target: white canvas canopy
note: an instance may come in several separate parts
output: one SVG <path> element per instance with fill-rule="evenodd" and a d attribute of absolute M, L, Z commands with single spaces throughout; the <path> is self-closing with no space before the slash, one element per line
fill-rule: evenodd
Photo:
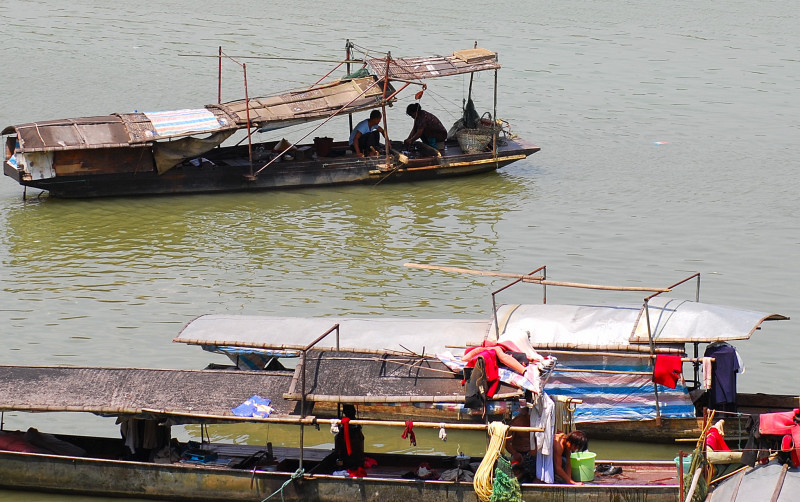
<path fill-rule="evenodd" d="M 588 348 L 619 347 L 631 344 L 649 344 L 648 319 L 654 342 L 662 344 L 691 343 L 709 343 L 720 341 L 748 339 L 764 320 L 788 319 L 785 316 L 658 296 L 649 301 L 646 316 L 642 304 L 615 306 L 583 305 L 505 305 L 498 308 L 497 317 L 501 333 L 517 330 L 529 332 L 532 345 L 537 348 Z M 497 331 L 494 320 L 489 331 L 489 337 L 495 338 Z"/>
<path fill-rule="evenodd" d="M 490 322 L 479 320 L 385 318 L 353 318 L 337 317 L 315 318 L 227 315 L 203 315 L 188 323 L 173 341 L 189 344 L 284 349 L 302 349 L 334 326 L 339 323 L 340 346 L 350 348 L 405 351 L 409 349 L 417 353 L 440 351 L 448 345 L 462 345 L 468 340 L 484 340 Z M 316 348 L 335 347 L 336 337 L 335 331 L 318 343 Z"/>

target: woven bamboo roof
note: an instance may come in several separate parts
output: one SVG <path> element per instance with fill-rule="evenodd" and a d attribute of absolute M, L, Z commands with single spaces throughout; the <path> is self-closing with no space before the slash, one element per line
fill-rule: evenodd
<path fill-rule="evenodd" d="M 387 58 L 367 58 L 366 62 L 374 74 L 383 77 L 387 72 L 390 78 L 406 80 L 413 80 L 435 78 L 475 72 L 500 69 L 497 53 L 481 48 L 477 48 L 453 52 L 452 56 L 434 56 L 391 59 L 387 71 Z"/>
<path fill-rule="evenodd" d="M 37 411 L 71 411 L 104 414 L 140 414 L 145 410 L 157 410 L 167 415 L 171 413 L 222 416 L 233 416 L 232 409 L 254 395 L 272 399 L 277 414 L 289 414 L 294 408 L 294 404 L 281 399 L 291 383 L 291 373 L 266 371 L 256 372 L 221 370 L 184 370 L 113 368 L 0 366 L 0 410 Z"/>

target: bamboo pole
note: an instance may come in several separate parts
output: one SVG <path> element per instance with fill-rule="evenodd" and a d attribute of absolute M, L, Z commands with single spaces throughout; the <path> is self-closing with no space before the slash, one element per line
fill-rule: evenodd
<path fill-rule="evenodd" d="M 538 345 L 533 349 L 543 353 L 548 353 L 574 355 L 591 355 L 617 357 L 640 358 L 650 357 L 649 349 L 642 350 L 637 347 L 632 347 L 629 349 L 609 349 L 612 350 L 624 350 L 627 352 L 641 352 L 642 355 L 611 352 L 595 351 L 584 349 L 577 349 L 573 350 L 567 349 L 551 349 Z M 665 349 L 656 349 L 656 354 L 674 354 L 683 353 L 682 349 L 663 348 Z M 481 346 L 480 342 L 472 345 L 466 346 L 446 345 L 445 348 L 452 349 L 469 349 Z M 682 358 L 683 361 L 689 361 L 693 358 Z M 701 361 L 703 358 L 696 358 Z"/>
<path fill-rule="evenodd" d="M 287 354 L 281 357 L 299 357 L 300 353 L 305 347 L 304 345 L 292 344 L 275 344 L 267 342 L 261 343 L 241 341 L 226 339 L 212 340 L 176 338 L 171 341 L 193 345 L 210 345 L 233 346 L 240 348 L 248 348 L 278 350 L 292 351 L 294 354 Z M 334 352 L 357 353 L 383 355 L 408 356 L 408 352 L 398 350 L 386 349 L 368 349 L 344 347 L 320 346 L 313 349 L 320 352 L 329 351 Z M 436 359 L 435 356 L 423 355 L 428 358 Z"/>
<path fill-rule="evenodd" d="M 540 276 L 533 276 L 517 274 L 484 271 L 471 269 L 422 264 L 410 263 L 405 263 L 404 266 L 411 268 L 469 274 L 476 275 L 501 277 L 517 279 L 526 282 L 555 286 L 617 291 L 668 292 L 672 290 L 664 288 L 642 287 L 616 286 L 598 285 L 569 282 L 553 281 L 547 280 Z"/>
<path fill-rule="evenodd" d="M 508 278 L 519 279 L 529 282 L 538 282 L 544 279 L 540 276 L 532 276 L 517 274 L 484 271 L 464 268 L 442 266 L 410 263 L 404 263 L 405 267 L 429 270 L 433 270 L 457 273 Z"/>
<path fill-rule="evenodd" d="M 436 403 L 464 403 L 464 395 L 415 396 L 400 395 L 396 396 L 356 396 L 338 395 L 308 394 L 305 399 L 315 402 L 331 402 L 354 403 Z M 499 394 L 494 395 L 492 399 L 494 401 L 517 398 L 523 396 L 524 392 L 520 391 L 516 392 Z M 288 400 L 299 400 L 302 396 L 297 393 L 284 393 L 282 397 Z"/>
<path fill-rule="evenodd" d="M 786 474 L 789 468 L 789 464 L 787 463 L 782 466 L 781 472 L 776 483 L 770 502 L 778 502 L 783 487 Z"/>
<path fill-rule="evenodd" d="M 411 363 L 398 360 L 373 358 L 345 358 L 325 357 L 321 359 L 328 361 L 338 360 L 343 361 L 361 361 L 372 362 L 389 363 L 400 366 L 416 369 L 421 369 L 433 372 L 442 373 L 448 375 L 454 375 L 458 373 L 448 369 L 433 368 L 428 366 L 422 366 L 420 362 Z M 431 360 L 435 360 L 425 356 L 424 360 L 430 361 Z"/>
<path fill-rule="evenodd" d="M 751 466 L 745 465 L 731 472 L 717 478 L 711 481 L 709 484 L 714 484 L 729 478 L 743 470 L 747 469 Z"/>
<path fill-rule="evenodd" d="M 589 355 L 609 357 L 634 358 L 646 358 L 655 359 L 658 354 L 643 354 L 639 355 L 635 354 L 624 354 L 608 352 L 593 352 L 587 351 L 583 352 L 577 351 L 553 350 L 548 350 L 545 352 L 552 353 L 570 354 L 579 355 Z M 680 362 L 701 362 L 703 358 L 682 357 Z M 715 362 L 715 358 L 711 358 L 711 362 Z"/>
<path fill-rule="evenodd" d="M 685 502 L 689 502 L 691 501 L 697 486 L 700 476 L 702 472 L 702 467 L 698 467 L 695 472 L 692 481 L 690 488 L 686 495 Z"/>
<path fill-rule="evenodd" d="M 265 418 L 211 415 L 188 413 L 174 413 L 152 409 L 143 409 L 142 412 L 157 414 L 167 414 L 175 416 L 182 416 L 196 418 L 232 421 L 267 423 L 294 425 L 338 424 L 342 421 L 336 418 L 330 419 L 318 418 L 310 415 L 303 418 L 292 416 L 279 416 Z M 479 423 L 455 423 L 433 422 L 414 422 L 414 427 L 427 428 L 439 428 L 443 427 L 455 430 L 487 430 L 487 425 Z M 405 427 L 406 423 L 402 421 L 368 420 L 357 419 L 348 421 L 350 425 Z M 518 426 L 511 426 L 508 430 L 516 432 L 543 432 L 542 428 Z"/>
<path fill-rule="evenodd" d="M 634 375 L 649 376 L 653 374 L 652 372 L 638 371 L 622 371 L 610 370 L 588 369 L 578 369 L 560 368 L 556 367 L 551 371 L 564 372 L 589 373 L 616 374 L 629 375 Z"/>

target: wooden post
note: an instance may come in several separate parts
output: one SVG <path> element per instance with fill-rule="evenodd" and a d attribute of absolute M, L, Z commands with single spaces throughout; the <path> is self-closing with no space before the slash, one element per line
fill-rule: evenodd
<path fill-rule="evenodd" d="M 303 350 L 300 363 L 301 367 L 300 369 L 301 373 L 301 419 L 305 419 L 306 393 L 306 357 L 307 351 Z M 298 469 L 303 470 L 304 450 L 304 425 L 301 421 L 300 426 L 300 438 L 299 465 Z"/>
<path fill-rule="evenodd" d="M 648 302 L 645 300 L 643 307 L 645 315 L 647 326 L 651 357 L 655 357 L 655 348 L 649 314 Z M 653 384 L 655 401 L 656 413 L 656 425 L 660 427 L 661 425 L 661 420 L 659 400 L 657 384 L 654 379 Z M 654 366 L 655 362 L 653 362 Z"/>
<path fill-rule="evenodd" d="M 244 78 L 245 100 L 246 108 L 246 114 L 248 133 L 248 149 L 250 168 L 250 176 L 253 176 L 252 142 L 252 135 L 250 117 L 250 108 L 249 101 L 247 80 L 246 69 L 246 63 L 242 63 L 243 72 Z"/>
<path fill-rule="evenodd" d="M 384 82 L 381 108 L 382 112 L 385 138 L 386 142 L 385 149 L 385 164 L 386 168 L 388 170 L 391 156 L 391 148 L 388 131 L 388 123 L 386 115 L 386 99 L 388 91 L 389 79 L 389 69 L 391 62 L 391 52 L 387 52 L 386 60 L 386 64 L 384 76 Z"/>
<path fill-rule="evenodd" d="M 351 62 L 350 64 L 351 56 L 351 52 L 352 44 L 348 38 L 346 41 L 346 69 L 348 76 L 351 72 Z M 349 124 L 349 131 L 352 132 L 353 128 L 353 120 L 352 113 L 348 114 Z"/>
<path fill-rule="evenodd" d="M 222 64 L 222 48 L 223 47 L 219 46 L 218 59 L 218 104 L 221 104 L 221 84 Z"/>
<path fill-rule="evenodd" d="M 497 131 L 495 130 L 495 126 L 497 118 L 496 114 L 497 106 L 497 95 L 498 71 L 499 70 L 495 69 L 494 74 L 494 101 L 492 123 L 493 151 L 493 156 L 496 161 L 497 157 Z"/>

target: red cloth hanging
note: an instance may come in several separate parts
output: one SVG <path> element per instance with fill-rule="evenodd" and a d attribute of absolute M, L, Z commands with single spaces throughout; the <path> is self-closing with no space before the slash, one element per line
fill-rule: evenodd
<path fill-rule="evenodd" d="M 721 433 L 715 428 L 711 427 L 707 433 L 706 442 L 707 446 L 711 448 L 714 452 L 730 451 L 730 449 L 726 443 Z"/>
<path fill-rule="evenodd" d="M 653 377 L 653 381 L 658 384 L 674 389 L 678 380 L 682 374 L 682 365 L 681 356 L 675 355 L 657 354 L 656 359 Z"/>
<path fill-rule="evenodd" d="M 466 368 L 473 368 L 478 358 L 482 357 L 484 360 L 484 365 L 488 389 L 487 388 L 486 394 L 489 398 L 493 397 L 499 387 L 499 372 L 497 360 L 497 353 L 493 350 L 487 350 L 479 352 L 475 355 L 466 363 Z"/>
<path fill-rule="evenodd" d="M 350 431 L 349 424 L 350 418 L 345 416 L 341 420 L 343 428 L 345 442 L 347 454 L 349 457 L 352 453 L 350 437 Z"/>
<path fill-rule="evenodd" d="M 759 416 L 759 432 L 762 434 L 790 434 L 792 429 L 795 425 L 794 417 L 800 412 L 800 410 L 796 409 L 795 410 L 786 412 L 764 413 Z"/>
<path fill-rule="evenodd" d="M 411 446 L 416 446 L 416 441 L 415 434 L 413 431 L 413 421 L 409 420 L 405 422 L 406 426 L 401 436 L 404 439 L 409 438 Z"/>

